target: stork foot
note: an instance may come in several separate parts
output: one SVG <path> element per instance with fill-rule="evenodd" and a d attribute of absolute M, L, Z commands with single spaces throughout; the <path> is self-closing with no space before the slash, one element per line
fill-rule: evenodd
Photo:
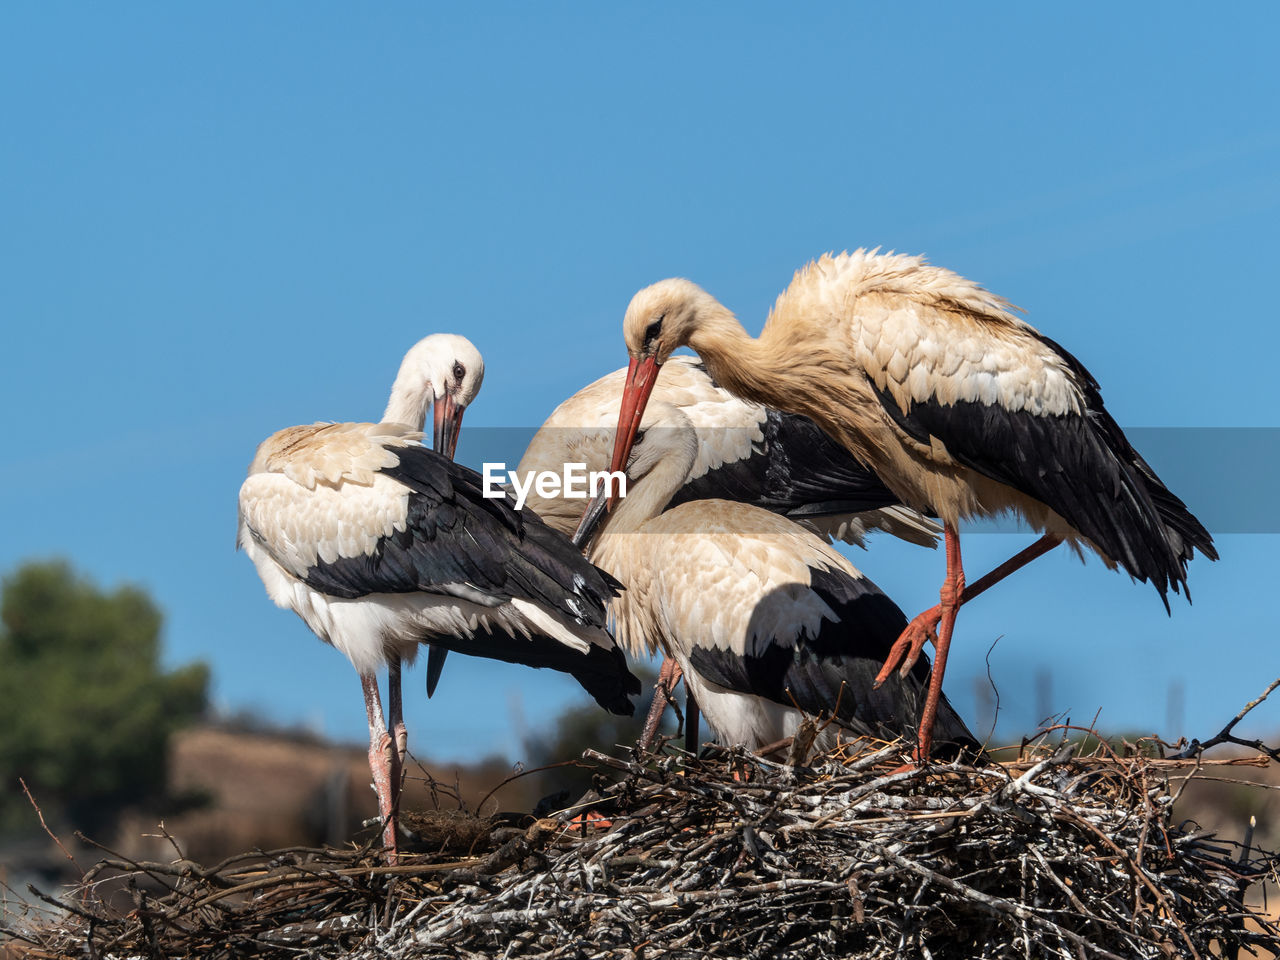
<path fill-rule="evenodd" d="M 873 684 L 873 688 L 878 689 L 896 668 L 901 676 L 905 677 L 918 661 L 926 642 L 937 643 L 936 631 L 943 614 L 942 606 L 938 605 L 920 614 L 909 623 L 892 646 Z"/>
<path fill-rule="evenodd" d="M 917 743 L 913 746 L 908 760 L 889 771 L 886 775 L 890 776 L 920 769 L 929 759 L 927 751 L 931 748 L 931 742 L 922 745 L 917 738 Z"/>
<path fill-rule="evenodd" d="M 679 708 L 672 696 L 676 685 L 682 677 L 682 672 L 677 662 L 671 658 L 665 658 L 661 666 L 658 679 L 654 688 L 654 696 L 637 748 L 641 755 L 649 750 L 666 707 L 670 703 L 679 713 Z"/>
<path fill-rule="evenodd" d="M 570 820 L 567 825 L 568 829 L 576 830 L 585 836 L 588 828 L 603 831 L 611 829 L 613 825 L 613 821 L 603 816 L 596 810 L 592 809 L 579 814 Z"/>
<path fill-rule="evenodd" d="M 905 678 L 918 661 L 926 642 L 933 643 L 936 648 L 938 641 L 938 628 L 944 619 L 953 624 L 956 613 L 964 601 L 965 579 L 962 570 L 948 572 L 940 591 L 940 603 L 915 617 L 902 632 L 891 648 L 880 671 L 874 681 L 873 688 L 877 690 L 897 667 L 900 676 Z"/>

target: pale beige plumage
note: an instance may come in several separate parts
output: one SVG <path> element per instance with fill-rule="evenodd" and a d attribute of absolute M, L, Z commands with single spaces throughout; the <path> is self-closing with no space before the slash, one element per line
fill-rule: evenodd
<path fill-rule="evenodd" d="M 709 645 L 742 654 L 747 644 L 765 634 L 790 642 L 805 628 L 816 633 L 822 619 L 835 619 L 828 606 L 808 591 L 813 569 L 832 570 L 859 580 L 862 574 L 844 557 L 793 521 L 749 505 L 713 500 L 681 504 L 629 529 L 621 506 L 616 511 L 619 523 L 609 522 L 589 554 L 594 563 L 621 579 L 628 588 L 610 605 L 617 619 L 616 639 L 635 657 L 669 648 L 671 637 L 703 637 Z M 762 619 L 757 608 L 762 597 L 788 598 Z M 654 594 L 679 599 L 658 608 L 653 602 Z M 785 605 L 786 619 L 778 614 Z"/>
<path fill-rule="evenodd" d="M 340 423 L 320 423 L 287 428 L 274 434 L 260 445 L 249 468 L 249 474 L 279 473 L 306 489 L 313 489 L 321 482 L 333 487 L 344 480 L 366 485 L 372 481 L 376 472 L 397 462 L 390 448 L 403 443 L 421 442 L 421 424 L 415 429 L 402 424 Z M 388 443 L 370 442 L 375 437 L 390 438 Z"/>
<path fill-rule="evenodd" d="M 421 442 L 421 433 L 400 424 L 340 423 L 293 427 L 276 433 L 260 446 L 241 490 L 240 547 L 248 536 L 271 552 L 271 557 L 295 577 L 303 577 L 318 559 L 331 564 L 340 557 L 355 557 L 372 554 L 378 540 L 404 530 L 409 490 L 379 471 L 398 465 L 395 448 Z"/>
<path fill-rule="evenodd" d="M 811 587 L 813 569 L 830 569 L 859 580 L 861 576 L 851 564 L 797 524 L 764 510 L 728 501 L 701 501 L 679 505 L 643 524 L 633 535 L 605 532 L 590 558 L 623 582 L 626 588 L 612 604 L 616 638 L 633 657 L 660 652 L 677 663 L 690 694 L 721 743 L 756 749 L 795 734 L 805 712 L 727 687 L 706 678 L 689 659 L 694 643 L 740 657 L 773 643 L 794 646 L 802 634 L 816 636 L 825 623 L 839 623 L 839 618 Z M 818 747 L 831 748 L 842 728 L 826 729 Z"/>

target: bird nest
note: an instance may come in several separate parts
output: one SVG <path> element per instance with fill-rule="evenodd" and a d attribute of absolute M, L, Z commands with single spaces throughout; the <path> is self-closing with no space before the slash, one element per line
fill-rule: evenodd
<path fill-rule="evenodd" d="M 740 752 L 636 758 L 588 751 L 583 760 L 596 771 L 596 788 L 581 804 L 517 827 L 441 811 L 406 819 L 430 852 L 387 867 L 370 850 L 294 849 L 236 857 L 208 870 L 186 860 L 150 864 L 109 857 L 88 873 L 56 922 L 10 924 L 11 950 L 37 957 L 274 956 L 636 958 L 663 957 L 1209 957 L 1261 950 L 1280 953 L 1280 931 L 1245 896 L 1251 885 L 1277 880 L 1277 857 L 1171 821 L 1177 786 L 1204 768 L 1147 757 L 1117 757 L 1103 744 L 1086 758 L 1066 743 L 1005 763 L 954 763 L 902 769 L 900 745 L 844 749 L 798 769 Z M 109 907 L 95 894 L 107 872 L 119 873 L 133 900 L 127 908 Z"/>

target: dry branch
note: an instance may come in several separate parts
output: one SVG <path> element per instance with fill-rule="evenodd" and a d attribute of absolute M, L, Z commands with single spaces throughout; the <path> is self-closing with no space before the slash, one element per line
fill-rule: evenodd
<path fill-rule="evenodd" d="M 1267 755 L 1273 760 L 1280 761 L 1280 748 L 1271 748 L 1259 740 L 1246 740 L 1235 736 L 1232 732 L 1235 726 L 1252 710 L 1267 699 L 1270 694 L 1280 685 L 1280 678 L 1277 678 L 1256 698 L 1244 706 L 1236 716 L 1217 734 L 1203 742 L 1197 739 L 1192 740 L 1185 750 L 1176 755 L 1175 759 L 1185 759 L 1198 756 L 1211 747 L 1225 743 L 1229 743 L 1257 750 Z"/>

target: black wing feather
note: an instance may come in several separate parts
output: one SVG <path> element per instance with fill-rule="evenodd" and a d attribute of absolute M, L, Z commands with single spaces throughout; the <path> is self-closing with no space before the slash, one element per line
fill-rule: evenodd
<path fill-rule="evenodd" d="M 372 554 L 317 563 L 307 571 L 304 582 L 330 595 L 351 598 L 377 593 L 428 592 L 499 604 L 515 598 L 536 603 L 588 626 L 603 627 L 606 621 L 605 603 L 618 592 L 618 581 L 589 563 L 565 537 L 550 529 L 533 511 L 517 511 L 507 498 L 484 498 L 481 475 L 422 446 L 396 448 L 399 465 L 381 471 L 410 489 L 406 528 L 379 540 Z"/>
<path fill-rule="evenodd" d="M 720 499 L 746 503 L 792 517 L 839 516 L 897 505 L 901 502 L 869 467 L 862 464 L 805 416 L 766 407 L 761 441 L 742 445 L 750 449 L 748 456 L 726 463 L 688 482 L 674 495 L 671 506 L 695 500 Z M 720 387 L 701 361 L 693 367 L 708 376 L 713 386 Z"/>
<path fill-rule="evenodd" d="M 429 644 L 428 649 L 428 658 L 426 672 L 426 691 L 429 699 L 433 696 L 443 670 L 449 651 L 444 648 Z"/>
<path fill-rule="evenodd" d="M 552 669 L 572 675 L 602 707 L 614 714 L 629 716 L 634 714 L 634 705 L 628 697 L 641 693 L 641 682 L 628 669 L 625 656 L 619 646 L 608 649 L 593 644 L 585 655 L 552 637 L 534 632 L 529 638 L 513 638 L 505 632 L 482 629 L 475 630 L 470 637 L 444 635 L 436 633 L 424 634 L 419 640 L 431 643 L 432 654 L 439 650 L 439 664 L 443 667 L 444 653 L 450 651 L 531 667 Z"/>
<path fill-rule="evenodd" d="M 1139 580 L 1151 582 L 1167 602 L 1167 589 L 1186 591 L 1186 566 L 1197 548 L 1213 560 L 1217 555 L 1208 532 L 1137 453 L 1104 407 L 1097 383 L 1079 361 L 1048 337 L 1039 337 L 1066 361 L 1085 400 L 1085 414 L 1039 415 L 974 400 L 943 404 L 935 398 L 914 402 L 905 412 L 888 392 L 872 385 L 885 410 L 906 433 L 924 444 L 935 436 L 957 462 L 1047 504 L 1108 556 Z"/>
<path fill-rule="evenodd" d="M 928 658 L 922 655 L 906 678 L 898 679 L 896 672 L 878 691 L 873 682 L 890 649 L 908 622 L 901 610 L 869 580 L 853 578 L 840 571 L 811 567 L 811 587 L 837 615 L 839 622 L 824 619 L 816 635 L 804 631 L 793 644 L 777 642 L 772 636 L 760 635 L 744 657 L 724 649 L 695 646 L 689 656 L 690 664 L 707 679 L 729 689 L 758 696 L 820 717 L 835 714 L 836 721 L 857 733 L 887 739 L 914 738 L 927 691 L 930 669 Z M 935 740 L 976 749 L 977 741 L 943 695 L 935 726 Z M 789 596 L 782 591 L 762 599 L 755 611 L 765 611 L 771 603 L 791 604 Z"/>
<path fill-rule="evenodd" d="M 722 499 L 752 504 L 779 514 L 795 516 L 829 516 L 873 510 L 895 505 L 901 502 L 869 468 L 863 466 L 806 417 L 766 407 L 766 419 L 761 425 L 763 440 L 750 445 L 750 456 L 725 463 L 686 483 L 674 496 L 672 505 L 695 500 Z"/>

